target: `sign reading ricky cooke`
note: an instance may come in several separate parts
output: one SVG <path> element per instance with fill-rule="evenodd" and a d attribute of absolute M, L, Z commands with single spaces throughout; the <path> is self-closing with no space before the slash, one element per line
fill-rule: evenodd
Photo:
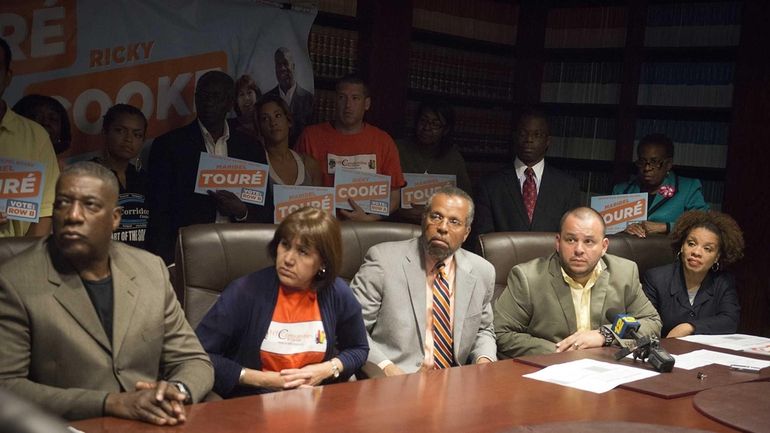
<path fill-rule="evenodd" d="M 335 182 L 334 186 L 335 192 L 336 207 L 341 209 L 353 210 L 348 200 L 352 200 L 366 212 L 385 216 L 389 215 L 390 203 L 390 176 L 345 169 L 338 167 L 335 174 Z"/>

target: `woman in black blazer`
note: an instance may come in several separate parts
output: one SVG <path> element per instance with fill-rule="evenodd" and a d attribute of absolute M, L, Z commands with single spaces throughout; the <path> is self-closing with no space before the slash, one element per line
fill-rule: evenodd
<path fill-rule="evenodd" d="M 700 211 L 688 211 L 678 219 L 672 234 L 672 249 L 678 253 L 675 263 L 651 269 L 644 274 L 643 288 L 647 296 L 658 311 L 663 322 L 662 334 L 668 338 L 697 334 L 729 334 L 737 331 L 740 309 L 734 278 L 723 269 L 743 257 L 744 240 L 741 229 L 731 216 L 718 212 Z"/>

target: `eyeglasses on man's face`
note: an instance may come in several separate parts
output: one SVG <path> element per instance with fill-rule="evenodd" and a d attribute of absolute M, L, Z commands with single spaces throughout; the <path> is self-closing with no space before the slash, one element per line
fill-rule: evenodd
<path fill-rule="evenodd" d="M 432 212 L 428 214 L 428 219 L 429 223 L 436 225 L 440 225 L 446 220 L 451 228 L 456 229 L 461 228 L 465 226 L 465 221 L 458 218 L 452 217 L 447 218 L 439 212 Z"/>

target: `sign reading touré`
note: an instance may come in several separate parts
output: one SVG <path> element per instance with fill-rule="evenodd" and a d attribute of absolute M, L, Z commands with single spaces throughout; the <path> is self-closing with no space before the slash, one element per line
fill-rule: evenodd
<path fill-rule="evenodd" d="M 592 197 L 591 202 L 591 207 L 600 213 L 605 221 L 607 234 L 611 234 L 621 232 L 630 224 L 636 222 L 647 220 L 647 193 L 636 193 L 634 194 L 628 194 Z"/>

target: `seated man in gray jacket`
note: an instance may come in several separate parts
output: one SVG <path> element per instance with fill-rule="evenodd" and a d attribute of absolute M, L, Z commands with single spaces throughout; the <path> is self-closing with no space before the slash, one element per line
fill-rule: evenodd
<path fill-rule="evenodd" d="M 79 162 L 64 169 L 57 183 L 53 211 L 53 234 L 0 266 L 0 386 L 52 413 L 70 420 L 103 416 L 112 416 L 141 420 L 161 425 L 175 425 L 185 421 L 184 404 L 200 401 L 212 387 L 214 374 L 211 362 L 185 318 L 170 283 L 166 267 L 160 257 L 113 240 L 110 236 L 121 220 L 121 209 L 118 205 L 118 180 L 110 170 L 94 162 Z"/>
<path fill-rule="evenodd" d="M 491 302 L 494 285 L 494 267 L 481 257 L 460 248 L 469 233 L 473 217 L 473 200 L 463 191 L 454 187 L 446 187 L 433 194 L 428 201 L 422 221 L 422 236 L 406 241 L 382 243 L 371 248 L 368 252 L 364 263 L 352 281 L 351 286 L 362 307 L 370 348 L 368 360 L 377 365 L 389 376 L 429 369 L 445 368 L 465 364 L 496 361 Z"/>
<path fill-rule="evenodd" d="M 640 321 L 639 335 L 659 336 L 662 324 L 658 313 L 642 291 L 637 266 L 631 261 L 606 253 L 610 241 L 605 236 L 604 222 L 600 214 L 589 208 L 582 207 L 567 211 L 561 219 L 560 230 L 556 237 L 556 253 L 512 267 L 509 276 L 507 286 L 494 304 L 494 322 L 499 356 L 507 358 L 598 347 L 612 344 L 613 336 L 603 325 L 609 323 L 605 317 L 607 311 L 614 308 L 626 312 Z"/>

